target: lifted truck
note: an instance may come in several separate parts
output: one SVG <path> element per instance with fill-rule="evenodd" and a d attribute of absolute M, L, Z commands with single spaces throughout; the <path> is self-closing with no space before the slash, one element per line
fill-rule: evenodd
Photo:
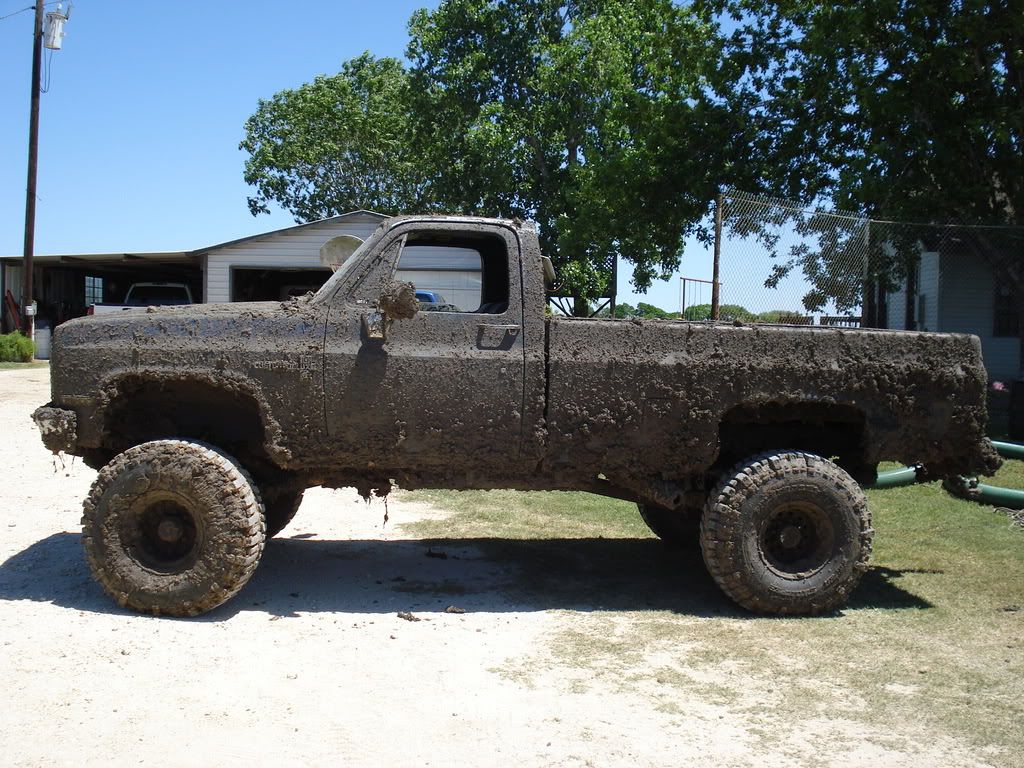
<path fill-rule="evenodd" d="M 545 278 L 551 265 L 540 254 L 534 225 L 505 220 L 411 216 L 387 220 L 314 295 L 284 302 L 171 307 L 68 322 L 55 330 L 52 364 L 52 402 L 34 413 L 47 448 L 80 456 L 100 472 L 84 504 L 83 542 L 94 576 L 121 605 L 156 614 L 196 615 L 222 604 L 242 588 L 257 567 L 266 539 L 281 530 L 296 512 L 305 488 L 356 486 L 366 497 L 392 487 L 493 488 L 581 490 L 634 500 L 651 528 L 666 540 L 698 539 L 708 571 L 728 596 L 751 611 L 776 614 L 817 614 L 842 606 L 867 567 L 874 532 L 861 486 L 871 484 L 880 460 L 919 463 L 932 478 L 993 473 L 1000 461 L 984 436 L 986 379 L 978 339 L 973 336 L 807 327 L 545 317 Z M 420 312 L 413 285 L 393 280 L 404 250 L 416 246 L 479 254 L 480 304 L 476 311 Z"/>

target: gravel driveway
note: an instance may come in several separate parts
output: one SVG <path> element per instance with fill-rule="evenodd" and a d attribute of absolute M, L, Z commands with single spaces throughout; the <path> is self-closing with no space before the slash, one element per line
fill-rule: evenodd
<path fill-rule="evenodd" d="M 851 714 L 779 728 L 761 716 L 772 707 L 771 681 L 731 679 L 731 690 L 750 692 L 726 696 L 716 677 L 737 674 L 728 661 L 692 667 L 686 663 L 687 646 L 672 642 L 673 626 L 713 621 L 699 612 L 678 617 L 655 609 L 629 612 L 602 608 L 602 597 L 581 584 L 570 599 L 524 601 L 509 587 L 545 563 L 498 558 L 464 540 L 430 546 L 403 536 L 401 523 L 445 512 L 400 500 L 390 501 L 385 525 L 383 503 L 364 504 L 353 491 L 310 491 L 293 525 L 270 544 L 255 578 L 232 602 L 197 620 L 156 619 L 123 611 L 101 592 L 87 571 L 79 540 L 81 503 L 95 474 L 79 462 L 61 463 L 44 450 L 30 420 L 31 410 L 48 399 L 48 369 L 0 371 L 0 451 L 5 469 L 0 517 L 0 673 L 0 754 L 5 765 L 493 765 L 566 766 L 982 765 L 959 746 L 922 734 L 869 742 Z M 606 639 L 632 637 L 635 656 L 579 654 Z M 635 674 L 654 665 L 679 671 L 675 677 Z"/>

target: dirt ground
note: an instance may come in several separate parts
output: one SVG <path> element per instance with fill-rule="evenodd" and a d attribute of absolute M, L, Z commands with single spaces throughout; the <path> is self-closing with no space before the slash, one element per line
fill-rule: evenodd
<path fill-rule="evenodd" d="M 829 705 L 804 718 L 773 718 L 774 703 L 788 693 L 730 660 L 729 648 L 712 658 L 672 639 L 679 627 L 721 626 L 721 598 L 702 580 L 686 611 L 666 610 L 644 579 L 634 582 L 635 605 L 622 598 L 632 590 L 628 567 L 613 594 L 586 579 L 586 563 L 574 571 L 578 578 L 557 591 L 528 591 L 536 573 L 553 566 L 534 550 L 511 543 L 503 550 L 468 539 L 429 543 L 408 538 L 401 525 L 446 512 L 399 499 L 390 501 L 386 526 L 383 503 L 364 504 L 353 491 L 310 491 L 293 525 L 269 545 L 255 579 L 232 602 L 197 620 L 156 619 L 119 609 L 90 578 L 79 543 L 81 503 L 95 474 L 78 462 L 61 465 L 42 447 L 28 414 L 48 399 L 48 370 L 0 371 L 0 457 L 4 471 L 0 524 L 0 759 L 5 765 L 402 765 L 649 766 L 945 766 L 1006 765 L 1013 759 L 996 751 L 986 755 L 915 722 L 912 714 L 898 712 L 882 731 L 866 731 L 857 714 L 859 703 L 830 691 Z M 604 556 L 600 540 L 574 550 L 579 559 Z M 639 558 L 631 567 L 641 573 L 650 565 Z"/>

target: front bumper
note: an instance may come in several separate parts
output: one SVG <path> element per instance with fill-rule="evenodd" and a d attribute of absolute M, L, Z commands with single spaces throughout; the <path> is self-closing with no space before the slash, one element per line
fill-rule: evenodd
<path fill-rule="evenodd" d="M 45 446 L 55 454 L 61 452 L 74 453 L 77 441 L 77 416 L 74 411 L 48 405 L 36 409 L 32 417 L 40 431 Z"/>

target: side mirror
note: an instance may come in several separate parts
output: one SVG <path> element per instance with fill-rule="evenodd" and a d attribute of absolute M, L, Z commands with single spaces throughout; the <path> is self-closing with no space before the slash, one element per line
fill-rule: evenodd
<path fill-rule="evenodd" d="M 415 295 L 415 289 L 412 283 L 395 281 L 391 283 L 384 291 L 378 300 L 376 311 L 361 316 L 361 325 L 364 338 L 370 340 L 386 342 L 388 337 L 390 327 L 393 321 L 410 319 L 416 315 L 419 310 L 419 303 Z"/>
<path fill-rule="evenodd" d="M 549 289 L 553 288 L 556 280 L 556 274 L 551 259 L 546 256 L 541 256 L 545 285 L 545 287 Z"/>
<path fill-rule="evenodd" d="M 362 332 L 364 340 L 378 341 L 383 342 L 387 340 L 387 331 L 388 321 L 379 311 L 361 315 L 361 322 Z"/>

